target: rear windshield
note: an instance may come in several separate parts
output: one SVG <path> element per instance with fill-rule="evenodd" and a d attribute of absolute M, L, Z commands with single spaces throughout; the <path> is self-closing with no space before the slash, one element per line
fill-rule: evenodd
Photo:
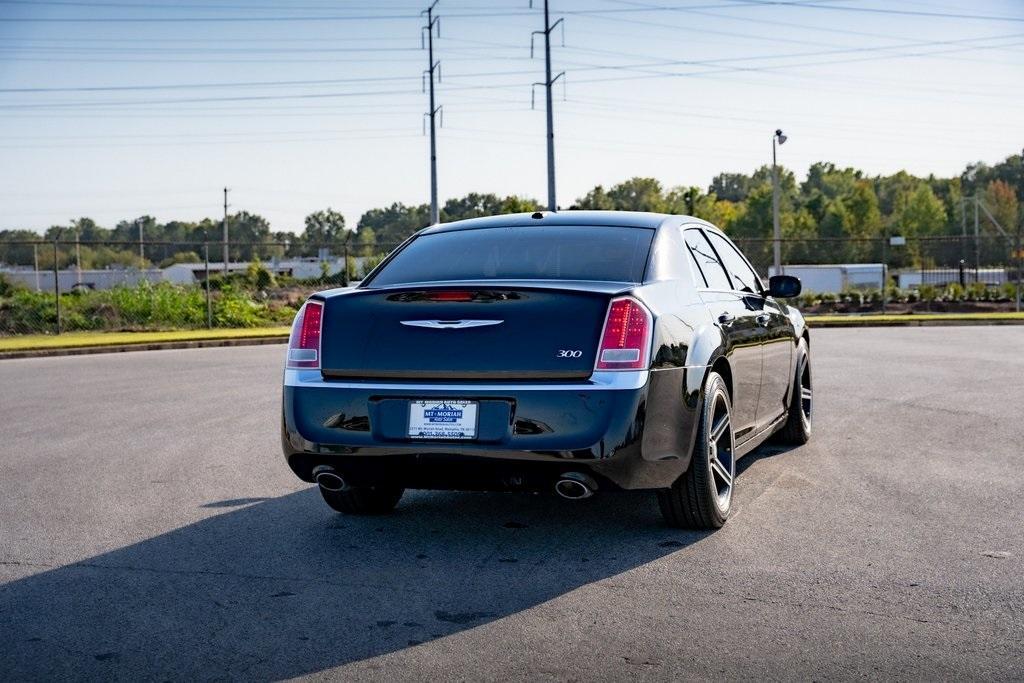
<path fill-rule="evenodd" d="M 379 286 L 438 281 L 496 279 L 536 279 L 641 282 L 654 233 L 651 229 L 602 226 L 541 227 L 528 226 L 475 229 L 422 235 L 409 244 L 379 271 L 368 284 Z"/>

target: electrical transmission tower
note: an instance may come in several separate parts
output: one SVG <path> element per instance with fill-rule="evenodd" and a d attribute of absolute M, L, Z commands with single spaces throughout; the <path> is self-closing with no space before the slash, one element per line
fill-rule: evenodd
<path fill-rule="evenodd" d="M 553 118 L 552 87 L 559 78 L 563 78 L 563 87 L 565 72 L 563 71 L 552 77 L 550 36 L 554 28 L 562 24 L 564 47 L 564 28 L 563 19 L 559 18 L 554 24 L 550 23 L 549 6 L 548 0 L 544 0 L 544 30 L 534 31 L 531 35 L 531 58 L 533 54 L 533 37 L 540 33 L 544 36 L 545 56 L 545 81 L 534 83 L 531 88 L 541 85 L 545 87 L 546 95 L 547 141 L 548 202 L 548 210 L 553 212 L 557 210 L 555 175 Z M 533 89 L 530 96 L 533 101 Z M 531 0 L 530 7 L 534 5 Z"/>
<path fill-rule="evenodd" d="M 435 72 L 437 82 L 441 81 L 440 62 L 434 60 L 433 51 L 433 40 L 435 36 L 440 37 L 440 28 L 439 17 L 434 16 L 433 11 L 439 0 L 435 0 L 422 14 L 427 15 L 427 24 L 421 28 L 421 47 L 428 48 L 428 69 L 424 71 L 424 91 L 427 87 L 426 83 L 429 79 L 429 111 L 424 118 L 429 118 L 430 136 L 430 163 L 431 185 L 430 220 L 432 225 L 439 223 L 439 215 L 437 173 L 436 128 L 435 121 L 437 116 L 440 112 L 443 126 L 443 112 L 441 106 L 435 106 Z"/>

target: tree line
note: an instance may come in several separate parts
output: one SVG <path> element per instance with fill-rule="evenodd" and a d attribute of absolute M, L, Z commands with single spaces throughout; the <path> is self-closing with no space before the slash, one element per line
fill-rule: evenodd
<path fill-rule="evenodd" d="M 1020 206 L 1024 199 L 1024 159 L 1014 154 L 998 164 L 970 163 L 958 177 L 918 177 L 903 171 L 887 176 L 870 176 L 859 170 L 822 161 L 812 165 L 802 182 L 790 170 L 780 167 L 780 224 L 783 238 L 790 241 L 788 261 L 821 258 L 809 245 L 825 237 L 833 241 L 816 251 L 826 250 L 832 261 L 878 260 L 876 243 L 886 236 L 900 235 L 910 238 L 960 235 L 965 221 L 973 232 L 974 197 L 985 210 L 980 215 L 990 234 L 992 218 L 1010 234 L 1017 230 L 1023 217 Z M 660 212 L 692 215 L 708 220 L 742 242 L 772 237 L 772 167 L 763 165 L 752 173 L 720 173 L 707 188 L 692 186 L 666 187 L 654 178 L 635 177 L 610 187 L 596 186 L 566 208 Z M 366 211 L 352 229 L 342 214 L 328 207 L 307 215 L 301 231 L 275 231 L 264 217 L 243 210 L 228 217 L 232 261 L 318 255 L 322 248 L 334 254 L 373 255 L 386 251 L 429 223 L 429 206 L 398 203 Z M 157 222 L 152 216 L 143 216 L 106 228 L 85 217 L 46 230 L 45 240 L 80 241 L 79 256 L 83 268 L 165 266 L 175 262 L 199 262 L 203 256 L 201 243 L 210 242 L 210 260 L 221 260 L 221 220 Z M 489 215 L 540 210 L 542 205 L 534 198 L 479 192 L 448 200 L 441 209 L 442 222 Z M 53 251 L 10 243 L 41 238 L 35 230 L 0 230 L 0 264 L 31 265 L 36 258 L 42 267 L 52 267 Z M 58 250 L 58 264 L 67 267 L 76 257 L 71 247 Z M 898 257 L 911 263 L 927 256 L 912 250 Z M 140 260 L 138 245 L 140 227 L 145 242 L 152 242 Z"/>

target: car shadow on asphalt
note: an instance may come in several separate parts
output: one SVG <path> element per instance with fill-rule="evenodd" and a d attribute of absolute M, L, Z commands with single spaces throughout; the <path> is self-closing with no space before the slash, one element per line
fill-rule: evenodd
<path fill-rule="evenodd" d="M 787 453 L 799 447 L 800 446 L 785 445 L 769 441 L 748 454 L 739 459 L 736 463 L 736 476 L 739 477 L 748 469 L 757 462 Z M 743 484 L 741 479 L 738 484 Z"/>
<path fill-rule="evenodd" d="M 276 498 L 229 501 L 244 505 L 221 513 L 216 500 L 210 503 L 220 514 L 142 542 L 0 586 L 0 668 L 8 679 L 86 678 L 283 678 L 314 672 L 424 643 L 521 612 L 581 587 L 649 563 L 700 541 L 707 535 L 664 527 L 653 494 L 628 493 L 600 496 L 576 503 L 542 495 L 410 492 L 392 516 L 347 518 L 327 510 L 314 488 Z"/>

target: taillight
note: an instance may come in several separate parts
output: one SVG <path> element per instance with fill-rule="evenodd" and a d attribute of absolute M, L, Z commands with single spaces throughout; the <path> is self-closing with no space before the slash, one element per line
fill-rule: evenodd
<path fill-rule="evenodd" d="M 628 297 L 615 299 L 610 303 L 599 348 L 596 366 L 596 370 L 629 370 L 644 369 L 648 368 L 653 324 L 650 312 L 635 299 Z"/>
<path fill-rule="evenodd" d="M 449 290 L 445 291 L 430 292 L 426 300 L 440 302 L 468 302 L 474 300 L 474 293 L 470 291 L 454 291 Z"/>
<path fill-rule="evenodd" d="M 320 349 L 322 322 L 323 302 L 309 300 L 305 303 L 298 313 L 292 327 L 289 343 L 287 361 L 287 368 L 304 369 L 320 369 Z"/>

